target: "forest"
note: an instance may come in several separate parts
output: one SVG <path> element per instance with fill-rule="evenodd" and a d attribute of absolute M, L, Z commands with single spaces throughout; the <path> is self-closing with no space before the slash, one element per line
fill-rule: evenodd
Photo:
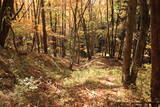
<path fill-rule="evenodd" d="M 160 107 L 160 0 L 0 0 L 0 107 Z"/>

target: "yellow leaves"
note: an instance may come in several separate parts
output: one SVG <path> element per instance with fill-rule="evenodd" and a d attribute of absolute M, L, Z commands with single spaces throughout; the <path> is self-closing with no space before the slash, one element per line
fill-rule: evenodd
<path fill-rule="evenodd" d="M 24 20 L 20 21 L 22 22 L 16 21 L 13 22 L 13 26 L 15 33 L 22 36 L 23 35 L 24 36 L 28 34 L 29 33 L 35 32 L 34 31 L 34 27 L 31 21 L 29 20 Z"/>
<path fill-rule="evenodd" d="M 22 22 L 16 21 L 13 22 L 13 27 L 16 34 L 16 35 L 21 36 L 27 36 L 32 33 L 36 32 L 36 29 L 38 33 L 41 34 L 42 32 L 42 24 L 37 24 L 37 26 L 35 26 L 34 22 L 30 21 L 32 20 L 23 19 L 23 20 L 20 21 Z M 46 26 L 46 28 L 48 36 L 53 36 L 60 39 L 65 39 L 66 41 L 67 37 L 66 36 L 56 33 L 55 33 L 51 30 L 50 26 Z"/>
<path fill-rule="evenodd" d="M 27 20 L 23 19 L 25 20 L 20 21 L 22 22 L 16 21 L 13 22 L 13 26 L 15 26 L 28 27 L 32 25 L 32 24 L 31 20 Z"/>

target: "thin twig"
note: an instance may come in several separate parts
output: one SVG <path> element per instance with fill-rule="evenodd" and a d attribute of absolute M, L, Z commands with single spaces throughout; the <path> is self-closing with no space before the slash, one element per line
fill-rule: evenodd
<path fill-rule="evenodd" d="M 20 8 L 17 12 L 12 19 L 13 20 L 15 20 L 17 16 L 20 12 L 22 9 L 24 5 L 24 3 L 23 3 Z"/>

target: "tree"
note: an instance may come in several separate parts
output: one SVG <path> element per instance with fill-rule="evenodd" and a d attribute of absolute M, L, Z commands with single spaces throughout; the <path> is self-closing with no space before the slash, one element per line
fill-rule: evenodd
<path fill-rule="evenodd" d="M 43 34 L 43 43 L 44 49 L 44 53 L 48 53 L 48 49 L 46 48 L 48 48 L 47 43 L 47 37 L 46 24 L 46 19 L 44 18 L 46 18 L 45 14 L 44 5 L 44 0 L 41 0 L 42 13 L 41 14 L 42 20 Z"/>
<path fill-rule="evenodd" d="M 65 36 L 66 36 L 66 17 L 65 19 L 66 13 L 66 0 L 62 0 L 62 7 L 61 5 L 62 11 L 62 23 L 61 34 Z M 62 55 L 60 56 L 65 57 L 66 55 L 65 42 L 65 41 L 63 38 L 61 41 L 61 53 Z"/>
<path fill-rule="evenodd" d="M 160 11 L 159 13 L 160 7 L 160 1 L 158 0 L 150 0 L 151 2 L 151 41 L 152 51 L 151 49 L 152 55 L 152 66 L 151 83 L 151 99 L 154 103 L 156 101 L 160 101 L 160 60 L 159 62 L 160 58 Z M 156 107 L 158 107 L 158 105 L 153 106 Z"/>
<path fill-rule="evenodd" d="M 37 42 L 38 52 L 40 52 L 40 44 L 38 30 L 38 19 L 37 21 L 38 17 L 39 13 L 38 15 L 39 5 L 38 5 L 36 9 L 36 4 L 35 6 L 36 2 L 37 1 L 33 0 L 33 7 L 34 21 L 34 28 L 35 30 L 33 40 L 32 50 L 33 50 L 35 42 Z M 39 1 L 38 0 L 38 2 L 39 2 Z"/>
<path fill-rule="evenodd" d="M 84 16 L 82 20 L 82 25 L 84 33 L 86 44 L 87 52 L 87 56 L 90 61 L 92 57 L 91 53 L 90 49 L 91 51 L 90 46 L 90 39 L 89 35 L 87 31 L 87 28 Z"/>
<path fill-rule="evenodd" d="M 111 45 L 110 49 L 110 53 L 109 53 L 111 57 L 114 57 L 115 51 L 115 44 L 114 40 L 115 42 L 114 38 L 115 40 L 114 33 L 114 4 L 113 0 L 111 0 L 111 4 L 110 2 L 111 6 L 111 21 L 112 25 L 111 32 L 111 38 L 110 47 Z"/>
<path fill-rule="evenodd" d="M 135 28 L 136 12 L 137 1 L 135 0 L 129 0 L 128 3 L 129 8 L 128 13 L 128 21 L 127 28 L 127 32 L 124 48 L 124 56 L 123 60 L 122 75 L 122 81 L 125 88 L 129 88 L 129 87 L 131 84 L 131 77 L 130 73 L 131 57 L 131 51 L 132 45 L 133 33 Z"/>
<path fill-rule="evenodd" d="M 1 4 L 0 7 L 0 46 L 4 47 L 6 39 L 8 35 L 11 24 L 12 16 L 14 12 L 14 0 L 3 0 L 2 6 Z"/>
<path fill-rule="evenodd" d="M 137 44 L 135 51 L 135 55 L 134 55 L 131 67 L 131 80 L 132 84 L 136 85 L 136 82 L 138 70 L 141 66 L 142 64 L 142 60 L 144 53 L 144 49 L 146 45 L 146 39 L 148 35 L 147 32 L 149 28 L 150 23 L 149 14 L 149 10 L 147 2 L 147 0 L 140 0 L 140 6 L 141 20 L 140 18 L 141 22 L 140 35 L 139 37 L 136 46 Z"/>
<path fill-rule="evenodd" d="M 78 0 L 74 1 L 76 2 L 71 3 L 71 0 L 70 1 L 70 6 L 73 16 L 73 26 L 72 31 L 73 39 L 72 37 L 73 41 L 73 45 L 72 43 L 73 47 L 73 53 L 72 58 L 74 63 L 75 62 L 79 64 L 80 62 L 79 51 L 80 53 L 80 39 L 78 31 L 79 32 L 81 21 L 83 24 L 82 20 L 84 21 L 83 19 L 86 11 L 89 6 L 90 2 L 90 0 L 87 0 L 84 6 L 80 8 L 80 2 L 82 5 L 82 0 L 81 2 Z"/>
<path fill-rule="evenodd" d="M 50 9 L 49 13 L 50 19 L 50 25 L 52 32 L 55 32 L 56 34 L 57 24 L 57 15 L 56 14 L 58 13 L 55 12 L 55 17 L 54 15 L 55 19 L 54 17 L 55 21 L 54 19 L 54 26 L 53 23 L 53 18 L 52 9 L 52 5 L 50 1 L 49 0 L 48 6 Z M 54 35 L 52 38 L 53 52 L 53 53 L 56 58 L 57 54 L 56 49 L 57 48 L 56 43 L 56 38 Z"/>

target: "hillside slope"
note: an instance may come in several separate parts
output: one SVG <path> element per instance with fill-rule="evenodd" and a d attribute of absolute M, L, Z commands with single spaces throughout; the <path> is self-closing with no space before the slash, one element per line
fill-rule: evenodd
<path fill-rule="evenodd" d="M 92 60 L 88 61 L 84 59 L 80 65 L 74 65 L 72 71 L 68 69 L 69 67 L 69 62 L 66 57 L 65 59 L 52 57 L 53 56 L 49 55 L 33 52 L 27 55 L 18 55 L 12 50 L 8 49 L 0 49 L 0 107 L 9 107 L 7 106 L 16 107 L 25 107 L 32 106 L 45 107 L 76 106 L 81 107 L 83 106 L 88 107 L 92 106 L 93 107 L 102 106 L 117 107 L 117 102 L 131 102 L 144 101 L 144 98 L 140 91 L 134 92 L 124 89 L 121 83 L 121 64 L 118 60 L 111 58 L 106 58 L 99 55 L 94 56 Z M 122 105 L 121 107 L 128 106 L 126 105 Z M 147 76 L 143 73 L 145 77 Z"/>

